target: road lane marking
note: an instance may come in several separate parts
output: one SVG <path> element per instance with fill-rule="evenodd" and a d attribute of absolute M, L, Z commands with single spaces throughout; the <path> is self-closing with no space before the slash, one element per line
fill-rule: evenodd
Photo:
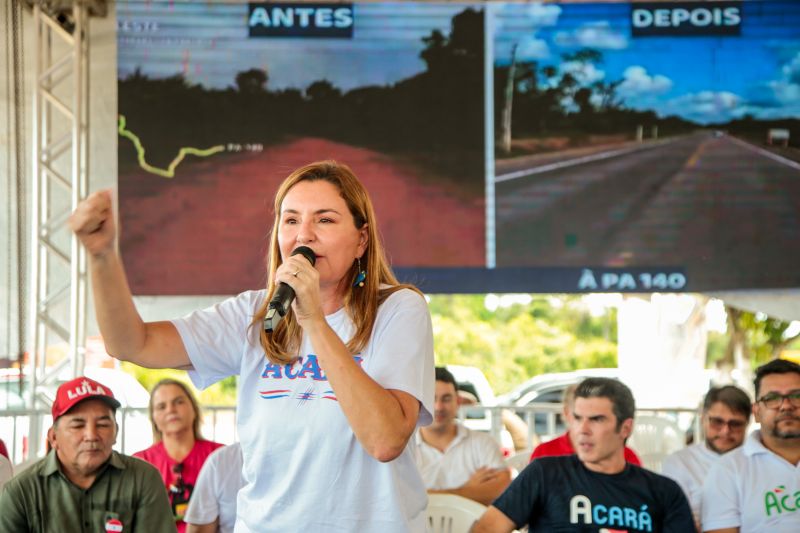
<path fill-rule="evenodd" d="M 731 136 L 726 137 L 738 144 L 769 158 L 795 169 L 800 170 L 800 163 L 771 152 Z"/>
<path fill-rule="evenodd" d="M 684 166 L 684 168 L 692 168 L 696 165 L 700 158 L 701 154 L 705 151 L 705 147 L 707 146 L 709 141 L 707 139 L 701 143 L 691 155 L 688 159 L 687 162 Z"/>
<path fill-rule="evenodd" d="M 576 158 L 512 172 L 496 176 L 495 183 L 499 183 L 563 168 L 590 162 L 602 160 L 626 154 L 631 152 L 654 148 L 671 142 L 675 142 L 678 139 L 669 139 L 671 140 L 661 141 L 645 146 L 637 146 L 589 155 Z"/>

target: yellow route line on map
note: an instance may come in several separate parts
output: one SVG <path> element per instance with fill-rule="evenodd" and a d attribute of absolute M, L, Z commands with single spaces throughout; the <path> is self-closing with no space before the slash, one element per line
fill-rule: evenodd
<path fill-rule="evenodd" d="M 225 145 L 220 145 L 213 146 L 207 149 L 201 149 L 190 147 L 181 147 L 178 154 L 165 170 L 151 165 L 145 161 L 145 149 L 137 135 L 126 129 L 126 119 L 124 115 L 119 115 L 118 124 L 118 133 L 132 142 L 137 152 L 138 161 L 141 168 L 148 172 L 167 178 L 173 178 L 175 175 L 175 169 L 182 161 L 187 154 L 202 157 L 207 157 L 226 150 Z"/>

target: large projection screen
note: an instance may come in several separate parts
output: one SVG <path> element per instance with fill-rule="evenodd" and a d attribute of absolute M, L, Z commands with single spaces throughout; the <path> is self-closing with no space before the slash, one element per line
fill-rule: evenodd
<path fill-rule="evenodd" d="M 386 249 L 399 276 L 432 292 L 699 291 L 800 286 L 800 7 L 792 1 L 540 3 L 269 3 L 132 0 L 117 3 L 121 248 L 135 295 L 229 294 L 263 285 L 274 191 L 289 171 L 316 159 L 335 159 L 351 166 L 371 191 Z"/>

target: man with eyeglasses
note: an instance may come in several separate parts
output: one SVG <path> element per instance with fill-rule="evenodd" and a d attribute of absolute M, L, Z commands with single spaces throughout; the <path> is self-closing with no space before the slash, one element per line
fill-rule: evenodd
<path fill-rule="evenodd" d="M 704 484 L 702 504 L 702 525 L 704 531 L 717 533 L 776 532 L 800 532 L 800 365 L 779 358 L 757 368 L 754 382 L 756 400 L 751 411 L 762 427 L 749 435 L 742 447 L 727 454 L 712 467 Z"/>
<path fill-rule="evenodd" d="M 704 399 L 701 420 L 703 440 L 679 451 L 666 458 L 662 466 L 662 474 L 675 480 L 680 485 L 689 501 L 695 521 L 699 530 L 703 483 L 712 465 L 724 454 L 741 446 L 744 440 L 752 406 L 749 396 L 741 389 L 731 384 L 721 387 L 714 387 L 709 390 Z"/>

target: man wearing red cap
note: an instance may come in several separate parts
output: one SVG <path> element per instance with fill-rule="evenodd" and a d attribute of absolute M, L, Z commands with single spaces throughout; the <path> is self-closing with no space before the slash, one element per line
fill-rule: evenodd
<path fill-rule="evenodd" d="M 146 462 L 112 451 L 117 435 L 115 412 L 120 405 L 109 388 L 87 377 L 79 377 L 60 386 L 52 409 L 53 425 L 47 436 L 52 448 L 47 456 L 7 483 L 0 499 L 0 531 L 27 532 L 132 532 L 149 533 L 174 532 L 175 528 L 167 497 L 158 471 Z"/>

